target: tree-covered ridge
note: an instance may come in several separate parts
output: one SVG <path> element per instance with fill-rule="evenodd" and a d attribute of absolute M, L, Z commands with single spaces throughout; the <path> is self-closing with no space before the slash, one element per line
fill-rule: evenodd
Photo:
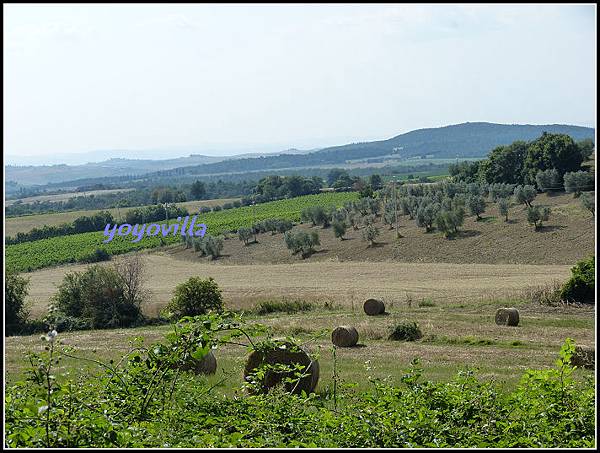
<path fill-rule="evenodd" d="M 567 134 L 577 140 L 594 137 L 594 129 L 576 126 L 560 125 L 505 125 L 489 123 L 465 123 L 456 125 L 412 131 L 386 140 L 362 143 L 358 143 L 326 148 L 312 153 L 301 155 L 285 155 L 254 158 L 239 159 L 156 172 L 156 175 L 167 175 L 173 172 L 192 174 L 205 174 L 236 171 L 260 170 L 313 165 L 327 165 L 344 163 L 349 160 L 396 154 L 401 157 L 425 156 L 429 155 L 438 158 L 473 157 L 483 157 L 496 146 L 508 144 L 517 140 L 531 140 L 539 136 L 544 132 Z"/>
<path fill-rule="evenodd" d="M 517 184 L 537 186 L 541 190 L 561 190 L 565 176 L 580 171 L 582 163 L 590 157 L 595 147 L 592 139 L 585 139 L 577 142 L 569 135 L 544 132 L 540 137 L 528 142 L 519 140 L 505 146 L 498 146 L 491 151 L 487 159 L 471 162 L 465 162 L 449 165 L 450 174 L 456 181 L 473 182 L 481 182 L 491 184 Z M 569 180 L 568 176 L 565 181 Z"/>

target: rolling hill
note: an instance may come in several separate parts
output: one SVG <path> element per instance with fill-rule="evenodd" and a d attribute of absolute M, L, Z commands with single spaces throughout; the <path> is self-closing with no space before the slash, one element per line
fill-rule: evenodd
<path fill-rule="evenodd" d="M 94 178 L 86 182 L 107 183 L 130 179 L 134 175 L 143 179 L 191 175 L 205 176 L 228 173 L 238 173 L 318 167 L 336 165 L 342 166 L 351 161 L 389 156 L 398 160 L 423 157 L 436 158 L 463 158 L 484 157 L 495 147 L 512 143 L 517 140 L 529 141 L 538 137 L 544 132 L 569 134 L 575 141 L 594 137 L 595 129 L 580 126 L 552 124 L 548 125 L 510 125 L 480 122 L 473 122 L 411 131 L 385 140 L 350 144 L 325 148 L 310 153 L 292 150 L 268 154 L 230 156 L 221 158 L 197 155 L 182 158 L 156 161 L 148 160 L 114 159 L 104 162 L 76 166 L 6 167 L 6 179 L 23 185 L 57 183 L 72 183 L 75 187 L 79 178 Z"/>

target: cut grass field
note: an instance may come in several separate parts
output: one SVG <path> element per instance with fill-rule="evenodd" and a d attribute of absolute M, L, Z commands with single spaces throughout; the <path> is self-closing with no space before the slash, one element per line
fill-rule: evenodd
<path fill-rule="evenodd" d="M 422 308 L 397 304 L 390 308 L 388 316 L 366 317 L 359 306 L 353 311 L 346 306 L 325 307 L 320 303 L 314 303 L 315 309 L 294 314 L 276 313 L 265 316 L 250 315 L 247 322 L 259 322 L 271 327 L 275 336 L 292 335 L 302 340 L 310 351 L 318 354 L 321 372 L 317 392 L 328 392 L 332 384 L 333 363 L 330 333 L 337 325 L 355 325 L 359 333 L 359 346 L 351 348 L 337 348 L 338 374 L 344 382 L 358 383 L 357 391 L 369 387 L 367 377 L 387 378 L 397 384 L 413 358 L 419 358 L 424 371 L 424 378 L 439 381 L 450 380 L 459 370 L 474 369 L 481 378 L 495 380 L 504 386 L 513 387 L 526 369 L 541 369 L 553 367 L 559 348 L 565 338 L 569 337 L 582 344 L 594 345 L 594 314 L 592 309 L 570 308 L 553 309 L 527 304 L 517 305 L 522 313 L 519 327 L 501 327 L 494 324 L 494 310 L 501 302 L 490 301 L 486 304 L 470 306 L 464 309 L 451 309 L 441 306 Z M 138 336 L 144 337 L 148 343 L 161 340 L 170 326 L 152 326 L 143 328 L 62 333 L 60 337 L 69 345 L 76 347 L 80 356 L 105 360 L 117 359 L 128 350 L 130 340 Z M 243 347 L 227 346 L 215 352 L 218 362 L 218 373 L 207 380 L 215 384 L 223 379 L 215 391 L 231 395 L 242 385 L 242 370 L 247 352 Z M 30 350 L 39 350 L 42 346 L 38 335 L 21 337 L 6 338 L 6 371 L 9 382 L 22 377 L 27 364 L 25 353 Z M 387 341 L 388 328 L 395 323 L 405 319 L 418 322 L 424 337 L 416 342 Z M 97 368 L 89 363 L 66 358 L 57 372 L 89 373 Z M 579 376 L 590 374 L 588 370 L 577 370 Z"/>
<path fill-rule="evenodd" d="M 548 284 L 554 281 L 564 281 L 570 274 L 570 265 L 495 265 L 473 264 L 365 262 L 299 262 L 292 264 L 270 265 L 217 265 L 204 261 L 188 261 L 177 259 L 164 252 L 145 252 L 147 273 L 146 285 L 152 294 L 145 305 L 145 312 L 150 316 L 155 316 L 170 300 L 175 286 L 192 276 L 213 277 L 223 290 L 224 298 L 229 309 L 245 309 L 260 300 L 284 298 L 323 302 L 328 300 L 348 308 L 357 307 L 362 299 L 368 297 L 382 298 L 391 306 L 404 303 L 409 298 L 413 298 L 415 306 L 419 301 L 426 299 L 440 306 L 457 306 L 485 303 L 491 299 L 510 298 L 526 288 Z M 40 270 L 27 275 L 31 281 L 28 301 L 32 315 L 38 317 L 44 314 L 49 301 L 66 272 L 85 269 L 87 265 L 70 265 Z"/>
<path fill-rule="evenodd" d="M 66 223 L 70 223 L 78 217 L 85 216 L 90 216 L 100 211 L 96 209 L 94 210 L 81 210 L 56 213 L 33 215 L 5 218 L 5 236 L 14 236 L 20 232 L 25 233 L 36 227 L 40 227 L 44 225 L 54 226 Z M 239 198 L 222 198 L 224 199 L 200 200 L 175 203 L 177 205 L 186 208 L 189 212 L 193 213 L 197 212 L 200 207 L 212 207 L 216 205 L 221 205 L 239 200 Z M 123 216 L 129 210 L 135 209 L 139 207 L 126 207 L 124 208 L 110 208 L 105 210 L 110 212 L 115 219 L 119 220 L 119 215 Z"/>

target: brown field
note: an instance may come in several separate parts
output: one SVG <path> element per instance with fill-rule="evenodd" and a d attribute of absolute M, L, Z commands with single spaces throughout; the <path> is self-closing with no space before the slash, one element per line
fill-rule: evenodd
<path fill-rule="evenodd" d="M 55 202 L 62 201 L 66 201 L 71 198 L 94 195 L 102 195 L 114 193 L 127 192 L 135 189 L 130 188 L 128 189 L 107 189 L 87 191 L 77 192 L 69 192 L 57 194 L 35 196 L 6 201 L 6 205 L 9 206 L 20 200 L 23 204 L 34 203 L 37 201 L 41 202 L 46 201 Z"/>
<path fill-rule="evenodd" d="M 100 210 L 83 210 L 46 214 L 24 216 L 7 218 L 5 220 L 5 236 L 13 236 L 20 232 L 26 233 L 35 227 L 39 227 L 45 225 L 58 225 L 64 223 L 72 222 L 76 218 L 82 216 L 89 216 L 101 211 Z M 239 200 L 239 198 L 229 198 L 225 199 L 201 200 L 176 203 L 178 205 L 184 207 L 191 212 L 195 212 L 202 206 L 209 206 L 209 207 Z M 138 207 L 127 207 L 125 208 L 116 208 L 104 209 L 110 212 L 117 219 L 120 213 L 122 216 L 127 211 Z"/>
<path fill-rule="evenodd" d="M 381 232 L 375 247 L 370 247 L 361 238 L 362 231 L 349 228 L 344 242 L 335 238 L 332 229 L 302 225 L 298 228 L 308 228 L 319 233 L 321 245 L 316 248 L 317 252 L 304 261 L 367 262 L 384 261 L 426 263 L 437 262 L 454 263 L 519 264 L 557 264 L 572 265 L 577 261 L 595 252 L 594 219 L 581 205 L 580 201 L 569 194 L 550 196 L 541 193 L 535 200 L 536 204 L 551 206 L 552 212 L 549 219 L 538 232 L 528 223 L 523 206 L 512 206 L 507 223 L 498 213 L 496 204 L 489 203 L 481 221 L 476 221 L 474 216 L 467 217 L 458 237 L 450 240 L 437 232 L 426 233 L 406 216 L 399 216 L 401 239 L 397 240 L 394 231 L 380 221 L 376 223 Z M 223 254 L 216 262 L 227 265 L 242 264 L 289 264 L 303 262 L 300 257 L 292 255 L 285 245 L 281 234 L 272 235 L 268 233 L 259 236 L 258 243 L 245 246 L 234 236 L 225 242 Z M 190 249 L 175 248 L 168 252 L 181 259 L 208 262 L 210 258 L 201 258 Z"/>
<path fill-rule="evenodd" d="M 153 294 L 144 309 L 148 315 L 156 316 L 159 310 L 167 304 L 176 285 L 192 276 L 213 277 L 222 289 L 227 306 L 232 309 L 247 308 L 257 300 L 286 298 L 319 301 L 331 300 L 350 309 L 353 301 L 357 306 L 364 297 L 380 297 L 389 303 L 399 304 L 409 296 L 417 299 L 429 298 L 443 305 L 479 302 L 493 298 L 507 298 L 526 288 L 550 283 L 555 280 L 562 281 L 569 276 L 570 265 L 505 265 L 377 262 L 368 263 L 354 262 L 310 262 L 276 265 L 229 265 L 187 261 L 176 259 L 163 252 L 147 253 L 147 286 Z M 38 316 L 43 314 L 51 297 L 67 271 L 85 269 L 86 265 L 73 265 L 41 270 L 28 274 L 31 279 L 31 289 L 29 295 L 32 316 Z"/>

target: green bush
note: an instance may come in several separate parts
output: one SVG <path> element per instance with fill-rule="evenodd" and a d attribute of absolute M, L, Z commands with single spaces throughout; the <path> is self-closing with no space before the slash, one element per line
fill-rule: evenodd
<path fill-rule="evenodd" d="M 561 299 L 567 301 L 573 301 L 583 303 L 595 304 L 595 258 L 592 256 L 588 258 L 580 261 L 571 269 L 572 276 L 561 289 Z"/>
<path fill-rule="evenodd" d="M 416 322 L 405 321 L 398 324 L 394 325 L 390 328 L 390 333 L 388 337 L 389 340 L 400 341 L 414 341 L 422 338 L 422 333 Z"/>
<path fill-rule="evenodd" d="M 173 298 L 167 307 L 167 309 L 179 317 L 188 316 L 194 316 L 206 314 L 209 310 L 219 311 L 223 310 L 222 292 L 215 281 L 210 277 L 204 280 L 199 277 L 191 277 L 185 282 L 178 285 L 175 289 Z"/>
<path fill-rule="evenodd" d="M 58 323 L 61 319 L 65 319 L 65 326 L 74 324 L 92 328 L 105 328 L 128 327 L 137 324 L 143 320 L 140 306 L 142 301 L 136 294 L 131 295 L 128 287 L 128 283 L 115 268 L 101 265 L 92 265 L 83 273 L 77 272 L 67 273 L 58 288 L 58 293 L 53 296 L 52 301 L 53 312 L 49 313 L 48 321 L 53 324 Z"/>
<path fill-rule="evenodd" d="M 28 292 L 29 279 L 22 277 L 15 273 L 7 271 L 5 279 L 5 333 L 10 335 L 21 331 L 25 328 L 27 323 L 28 313 L 25 307 L 25 298 Z"/>

